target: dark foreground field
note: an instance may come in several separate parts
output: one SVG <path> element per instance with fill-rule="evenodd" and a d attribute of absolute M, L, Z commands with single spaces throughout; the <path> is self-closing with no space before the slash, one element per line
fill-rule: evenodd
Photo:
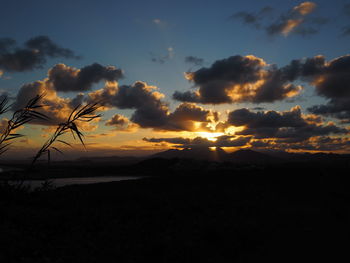
<path fill-rule="evenodd" d="M 276 262 L 297 262 L 325 260 L 332 262 L 345 262 L 349 261 L 350 213 L 350 193 L 348 173 L 334 170 L 311 170 L 304 174 L 302 169 L 268 170 L 231 172 L 224 175 L 213 172 L 200 176 L 187 175 L 149 178 L 133 181 L 127 181 L 94 185 L 72 186 L 49 191 L 26 193 L 3 187 L 0 193 L 0 262 L 178 262 L 255 262 L 264 260 Z"/>

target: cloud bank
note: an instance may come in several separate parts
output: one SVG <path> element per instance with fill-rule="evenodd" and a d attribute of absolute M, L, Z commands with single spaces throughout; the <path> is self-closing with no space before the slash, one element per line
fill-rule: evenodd
<path fill-rule="evenodd" d="M 71 58 L 75 59 L 79 58 L 74 52 L 69 49 L 61 47 L 52 41 L 49 37 L 45 36 L 39 36 L 32 38 L 25 42 L 23 47 L 18 47 L 15 40 L 8 38 L 0 38 L 0 71 L 14 72 L 18 72 L 29 71 L 42 67 L 46 62 L 48 58 L 55 58 L 59 57 L 64 58 Z"/>

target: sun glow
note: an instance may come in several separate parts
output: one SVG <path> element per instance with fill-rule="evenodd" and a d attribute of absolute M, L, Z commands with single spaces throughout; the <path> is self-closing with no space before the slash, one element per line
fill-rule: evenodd
<path fill-rule="evenodd" d="M 210 141 L 216 141 L 217 139 L 217 137 L 224 135 L 224 133 L 218 132 L 209 133 L 211 132 L 196 132 L 197 135 L 201 137 L 205 138 Z"/>

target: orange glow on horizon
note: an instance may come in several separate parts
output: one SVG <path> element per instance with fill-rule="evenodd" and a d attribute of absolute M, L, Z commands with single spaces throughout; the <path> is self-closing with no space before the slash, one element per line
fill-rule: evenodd
<path fill-rule="evenodd" d="M 214 133 L 208 132 L 196 132 L 197 135 L 201 137 L 206 138 L 207 140 L 215 142 L 218 139 L 216 138 L 225 134 L 221 132 L 212 132 Z"/>

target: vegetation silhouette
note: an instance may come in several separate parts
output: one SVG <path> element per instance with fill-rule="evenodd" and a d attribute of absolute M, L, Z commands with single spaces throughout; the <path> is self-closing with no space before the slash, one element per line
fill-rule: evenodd
<path fill-rule="evenodd" d="M 65 122 L 59 124 L 55 131 L 52 135 L 42 146 L 34 157 L 31 164 L 33 166 L 36 162 L 43 154 L 47 153 L 47 157 L 48 163 L 50 163 L 51 157 L 51 150 L 54 150 L 59 153 L 63 155 L 63 152 L 55 146 L 53 145 L 56 141 L 71 147 L 71 144 L 63 140 L 59 139 L 59 137 L 67 133 L 67 132 L 71 132 L 74 139 L 78 138 L 85 149 L 84 139 L 83 141 L 84 134 L 79 130 L 77 122 L 90 122 L 95 119 L 101 117 L 101 115 L 95 113 L 100 106 L 99 102 L 92 102 L 83 106 L 79 105 L 75 108 L 72 111 Z"/>
<path fill-rule="evenodd" d="M 37 119 L 40 120 L 47 121 L 49 118 L 44 114 L 37 111 L 39 109 L 44 107 L 44 105 L 39 104 L 41 99 L 44 97 L 44 93 L 40 95 L 36 95 L 34 98 L 30 99 L 28 103 L 22 108 L 17 110 L 13 113 L 12 118 L 8 121 L 3 133 L 1 134 L 0 141 L 0 155 L 7 151 L 13 140 L 24 136 L 23 134 L 15 133 L 15 130 L 27 123 Z M 9 101 L 7 97 L 4 97 L 0 103 L 0 114 L 4 114 L 4 113 L 8 112 L 12 105 L 8 103 Z"/>

